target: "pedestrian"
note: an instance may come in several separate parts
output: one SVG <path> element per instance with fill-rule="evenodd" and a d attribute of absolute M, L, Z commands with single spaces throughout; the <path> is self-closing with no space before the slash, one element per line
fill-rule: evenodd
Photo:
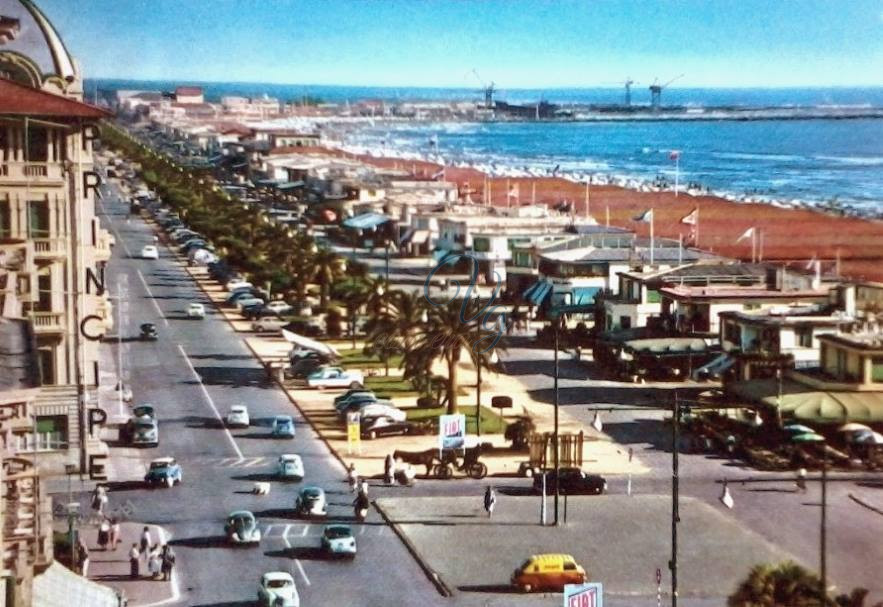
<path fill-rule="evenodd" d="M 133 543 L 129 554 L 130 570 L 130 577 L 134 579 L 139 578 L 139 564 L 140 552 L 137 543 Z"/>
<path fill-rule="evenodd" d="M 484 497 L 484 508 L 487 513 L 489 519 L 492 515 L 496 501 L 496 496 L 492 486 L 487 486 Z"/>
<path fill-rule="evenodd" d="M 109 542 L 109 538 L 111 529 L 110 523 L 106 517 L 101 522 L 99 526 L 98 531 L 97 543 L 101 550 L 107 550 L 107 546 Z"/>
<path fill-rule="evenodd" d="M 117 519 L 114 517 L 110 519 L 111 526 L 110 527 L 110 538 L 111 550 L 115 551 L 117 547 L 121 540 L 121 530 L 120 525 Z"/>
<path fill-rule="evenodd" d="M 348 479 L 350 483 L 351 493 L 356 491 L 359 484 L 359 479 L 353 463 L 350 463 L 348 470 Z"/>
<path fill-rule="evenodd" d="M 807 491 L 806 479 L 807 475 L 807 471 L 804 467 L 797 470 L 797 478 L 796 483 L 799 493 L 806 493 Z"/>
<path fill-rule="evenodd" d="M 147 565 L 149 575 L 152 579 L 156 579 L 159 577 L 161 570 L 161 558 L 159 545 L 154 545 L 150 550 Z"/>
<path fill-rule="evenodd" d="M 162 569 L 162 579 L 166 581 L 170 580 L 175 563 L 176 557 L 172 547 L 165 543 L 162 548 L 161 557 L 162 561 L 161 565 Z"/>
<path fill-rule="evenodd" d="M 103 516 L 104 510 L 108 500 L 106 489 L 103 485 L 96 485 L 92 495 L 92 507 L 98 514 Z"/>
<path fill-rule="evenodd" d="M 366 479 L 361 479 L 360 483 L 359 484 L 359 495 L 361 495 L 367 497 L 368 493 L 368 483 Z"/>
<path fill-rule="evenodd" d="M 144 525 L 140 538 L 140 552 L 144 557 L 146 561 L 149 557 L 149 549 L 152 544 L 152 539 L 148 527 Z"/>
<path fill-rule="evenodd" d="M 395 463 L 392 454 L 388 454 L 385 459 L 384 470 L 384 475 L 386 484 L 389 485 L 393 484 L 394 480 L 395 467 Z"/>
<path fill-rule="evenodd" d="M 81 538 L 79 538 L 77 544 L 76 557 L 77 555 L 77 565 L 79 566 L 80 572 L 83 577 L 88 577 L 89 556 L 89 552 L 87 547 Z"/>

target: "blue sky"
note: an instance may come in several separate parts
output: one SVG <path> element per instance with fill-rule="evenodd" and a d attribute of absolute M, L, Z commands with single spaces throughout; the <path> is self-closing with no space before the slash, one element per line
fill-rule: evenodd
<path fill-rule="evenodd" d="M 488 1 L 424 0 L 395 1 L 159 0 L 37 0 L 89 77 L 359 85 L 477 87 L 472 70 L 504 87 L 547 88 L 615 85 L 628 75 L 646 86 L 656 77 L 664 81 L 683 73 L 676 86 L 697 87 L 883 85 L 883 0 L 730 0 Z"/>

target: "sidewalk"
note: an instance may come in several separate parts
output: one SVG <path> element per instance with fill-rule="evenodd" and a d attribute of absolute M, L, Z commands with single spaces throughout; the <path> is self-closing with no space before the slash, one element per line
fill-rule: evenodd
<path fill-rule="evenodd" d="M 352 463 L 361 476 L 375 477 L 382 474 L 386 455 L 395 450 L 419 451 L 438 448 L 437 436 L 399 436 L 371 441 L 361 441 L 359 452 L 350 454 L 344 426 L 336 419 L 333 407 L 333 391 L 304 390 L 291 387 L 287 381 L 280 386 L 338 458 L 347 466 Z M 584 469 L 589 472 L 604 474 L 645 474 L 650 470 L 636 458 L 629 462 L 627 450 L 616 443 L 607 435 L 581 422 L 565 410 L 559 410 L 559 432 L 584 433 Z M 513 408 L 506 411 L 505 418 L 512 420 L 523 415 L 532 416 L 538 432 L 551 432 L 554 427 L 554 406 L 533 400 L 525 387 L 516 377 L 490 372 L 482 376 L 482 405 L 488 407 L 493 395 L 509 395 L 513 401 Z M 494 452 L 481 456 L 490 476 L 511 476 L 517 473 L 520 463 L 527 460 L 527 454 L 511 452 L 502 434 L 482 435 L 481 441 L 491 443 L 495 448 Z M 225 294 L 223 287 L 211 280 L 205 268 L 187 266 L 187 270 L 235 331 L 246 334 L 250 327 L 233 309 L 221 307 Z M 285 361 L 290 345 L 280 337 L 250 334 L 243 339 L 257 359 L 264 364 Z M 466 393 L 459 397 L 461 403 L 471 405 L 476 403 L 476 373 L 470 362 L 461 362 L 458 371 L 461 388 Z M 416 397 L 392 398 L 394 404 L 404 410 L 416 407 Z M 348 342 L 340 341 L 343 347 L 350 347 Z M 440 366 L 436 373 L 444 373 Z"/>
<path fill-rule="evenodd" d="M 130 576 L 130 567 L 128 555 L 133 543 L 138 544 L 144 524 L 135 522 L 122 522 L 121 527 L 121 540 L 115 550 L 101 551 L 97 544 L 97 526 L 81 527 L 80 533 L 90 552 L 90 561 L 88 571 L 89 579 L 123 593 L 128 600 L 128 605 L 145 607 L 175 600 L 178 596 L 177 574 L 174 570 L 170 581 L 154 580 L 148 577 L 146 556 L 142 556 L 139 563 L 140 577 L 134 580 Z M 161 526 L 148 525 L 154 543 L 162 545 L 169 539 Z"/>

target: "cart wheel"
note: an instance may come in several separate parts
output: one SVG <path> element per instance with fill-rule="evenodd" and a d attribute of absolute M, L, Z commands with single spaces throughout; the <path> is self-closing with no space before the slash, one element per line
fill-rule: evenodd
<path fill-rule="evenodd" d="M 475 462 L 469 466 L 467 472 L 468 476 L 474 479 L 480 479 L 484 478 L 487 474 L 488 470 L 486 465 L 481 462 Z"/>
<path fill-rule="evenodd" d="M 453 475 L 453 467 L 449 464 L 439 464 L 436 468 L 436 476 L 440 479 L 445 480 L 450 479 Z"/>
<path fill-rule="evenodd" d="M 534 475 L 534 469 L 530 465 L 524 464 L 520 467 L 519 473 L 522 477 L 527 478 L 532 478 Z"/>

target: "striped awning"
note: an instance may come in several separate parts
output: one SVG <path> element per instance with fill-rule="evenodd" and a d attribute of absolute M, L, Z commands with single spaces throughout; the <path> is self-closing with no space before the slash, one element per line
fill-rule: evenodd
<path fill-rule="evenodd" d="M 532 304 L 538 306 L 542 304 L 552 291 L 552 284 L 544 280 L 540 280 L 525 291 L 523 298 Z"/>

